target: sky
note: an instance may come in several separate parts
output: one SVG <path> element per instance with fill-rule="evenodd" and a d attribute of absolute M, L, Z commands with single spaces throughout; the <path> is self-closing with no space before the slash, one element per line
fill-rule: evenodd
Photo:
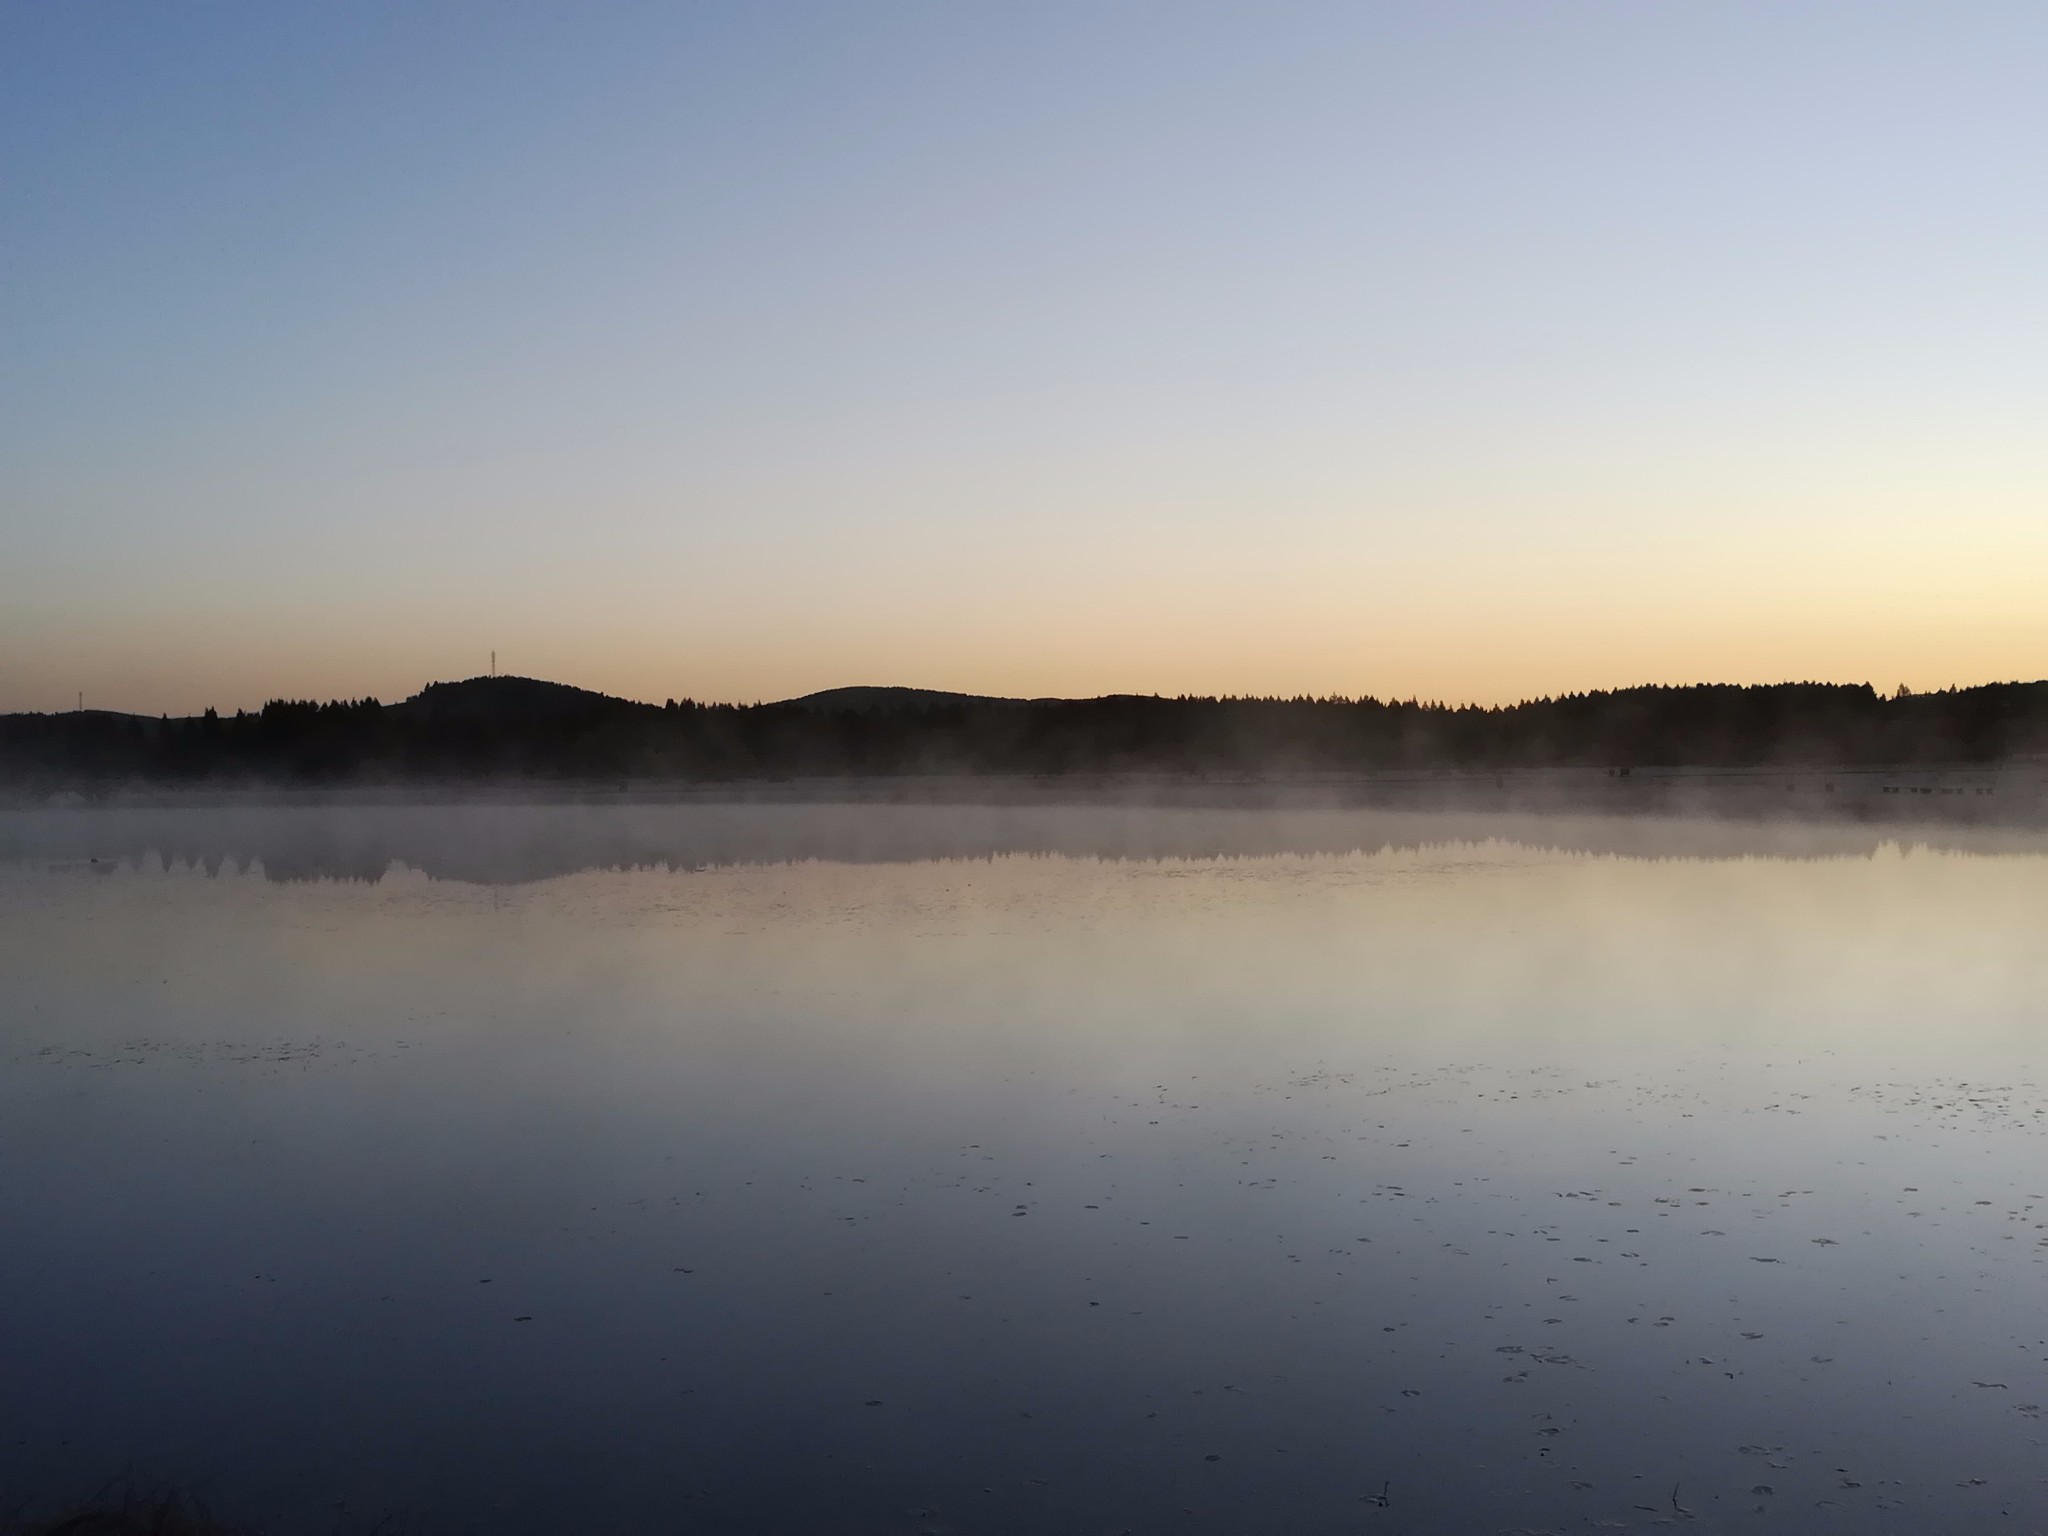
<path fill-rule="evenodd" d="M 1652 682 L 1820 679 L 1928 688 L 2048 673 L 2048 5 L 1847 3 L 943 4 L 0 4 L 0 710 L 96 707 L 177 714 L 280 697 L 402 696 L 498 666 L 638 698 L 771 699 L 850 683 L 1005 693 L 1335 693 L 1487 701 Z"/>

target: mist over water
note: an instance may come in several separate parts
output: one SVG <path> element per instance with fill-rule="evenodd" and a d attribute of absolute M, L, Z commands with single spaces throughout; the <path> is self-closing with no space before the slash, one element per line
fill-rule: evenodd
<path fill-rule="evenodd" d="M 121 1474 L 197 1487 L 224 1511 L 279 1532 L 624 1529 L 893 1532 L 1641 1529 L 2034 1530 L 2041 1520 L 2048 1097 L 2038 1066 L 2048 984 L 2048 840 L 1999 828 L 1304 809 L 700 805 L 43 811 L 0 815 L 0 1331 L 0 1488 L 51 1508 Z"/>
<path fill-rule="evenodd" d="M 1960 799 L 1948 816 L 1785 815 L 1625 815 L 1571 806 L 1456 809 L 1333 804 L 1311 792 L 1292 805 L 1173 803 L 1153 798 L 1084 798 L 1069 800 L 970 799 L 943 803 L 814 800 L 500 801 L 470 797 L 431 803 L 290 802 L 244 796 L 194 804 L 0 810 L 0 863 L 261 872 L 268 880 L 379 880 L 395 870 L 415 870 L 437 880 L 514 885 L 593 869 L 691 871 L 720 866 L 815 861 L 859 864 L 1038 856 L 1120 860 L 1229 859 L 1370 854 L 1489 843 L 1628 858 L 1869 857 L 1886 848 L 1999 853 L 2048 853 L 2048 827 L 2002 819 L 2009 806 Z"/>

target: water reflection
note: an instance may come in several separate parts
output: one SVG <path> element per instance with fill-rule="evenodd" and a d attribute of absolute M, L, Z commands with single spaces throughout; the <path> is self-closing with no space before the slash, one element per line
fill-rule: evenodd
<path fill-rule="evenodd" d="M 270 880 L 338 879 L 376 882 L 396 866 L 445 880 L 514 885 L 592 869 L 688 870 L 737 864 L 791 862 L 885 863 L 1025 854 L 1110 859 L 1209 859 L 1407 851 L 1461 843 L 1499 842 L 1524 848 L 1637 858 L 1868 857 L 1887 845 L 2003 853 L 2048 851 L 2048 831 L 1915 822 L 1321 809 L 1274 810 L 1124 805 L 681 804 L 673 805 L 454 803 L 434 805 L 237 806 L 160 809 L 59 809 L 0 812 L 0 862 L 144 864 L 218 872 L 256 867 Z"/>
<path fill-rule="evenodd" d="M 0 906 L 5 1043 L 0 1052 L 0 1482 L 16 1500 L 58 1500 L 123 1471 L 186 1482 L 275 1532 L 622 1529 L 905 1532 L 1629 1529 L 2020 1530 L 2043 1505 L 2044 1010 L 2048 865 L 2025 840 L 1967 850 L 1837 828 L 1251 813 L 1151 816 L 699 807 L 668 821 L 547 807 L 461 821 L 444 809 L 331 819 L 313 843 L 299 814 L 212 823 L 10 823 Z M 292 846 L 363 865 L 377 881 L 276 883 Z"/>

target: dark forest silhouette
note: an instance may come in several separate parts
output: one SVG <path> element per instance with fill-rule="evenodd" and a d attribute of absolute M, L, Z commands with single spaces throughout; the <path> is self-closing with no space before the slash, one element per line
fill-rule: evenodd
<path fill-rule="evenodd" d="M 1661 686 L 1576 694 L 1493 707 L 1339 698 L 1130 697 L 1018 701 L 889 689 L 850 689 L 772 704 L 639 703 L 535 679 L 495 677 L 431 685 L 407 702 L 274 700 L 258 711 L 170 719 L 91 711 L 0 716 L 0 777 L 19 790 L 88 789 L 127 782 L 166 784 L 405 782 L 470 779 L 694 782 L 767 778 L 933 774 L 1259 774 L 1561 768 L 1981 765 L 2048 752 L 2048 681 L 1883 695 L 1867 685 Z"/>

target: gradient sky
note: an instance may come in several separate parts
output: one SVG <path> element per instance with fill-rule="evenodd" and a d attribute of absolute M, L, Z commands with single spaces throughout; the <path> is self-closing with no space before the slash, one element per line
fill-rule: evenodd
<path fill-rule="evenodd" d="M 2048 672 L 2048 4 L 1837 3 L 735 5 L 0 4 L 0 708 L 246 708 L 270 696 L 403 695 L 500 665 L 638 697 L 769 698 L 854 682 L 1008 693 L 1340 691 L 1482 700 L 1644 681 L 1830 679 L 1928 687 Z"/>

